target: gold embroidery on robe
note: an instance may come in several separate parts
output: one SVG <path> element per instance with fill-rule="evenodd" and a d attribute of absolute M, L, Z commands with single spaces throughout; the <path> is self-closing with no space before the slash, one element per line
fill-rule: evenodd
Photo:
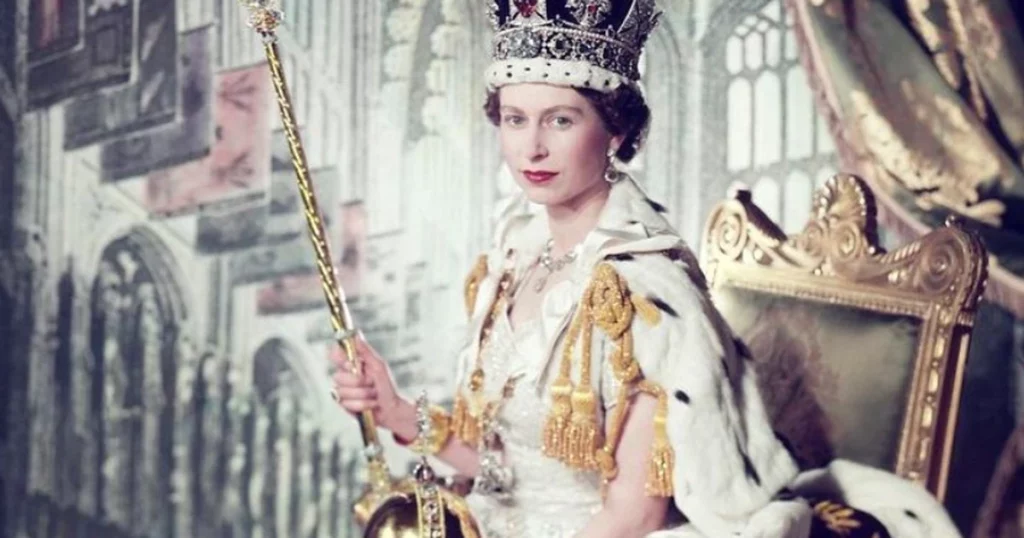
<path fill-rule="evenodd" d="M 469 394 L 461 387 L 457 390 L 451 422 L 451 433 L 470 446 L 479 446 L 482 429 L 481 423 L 488 405 L 483 394 L 485 373 L 482 367 L 482 357 L 488 342 L 497 315 L 505 305 L 512 281 L 512 272 L 506 271 L 501 275 L 489 309 L 478 336 L 478 348 L 468 384 Z M 482 255 L 467 280 L 466 290 L 467 294 L 467 305 L 471 311 L 479 289 L 479 285 L 487 271 L 486 260 Z"/>
<path fill-rule="evenodd" d="M 467 276 L 465 280 L 464 289 L 464 298 L 466 311 L 469 318 L 471 319 L 479 290 L 480 283 L 486 276 L 488 271 L 486 255 L 480 255 L 477 260 L 473 268 Z"/>

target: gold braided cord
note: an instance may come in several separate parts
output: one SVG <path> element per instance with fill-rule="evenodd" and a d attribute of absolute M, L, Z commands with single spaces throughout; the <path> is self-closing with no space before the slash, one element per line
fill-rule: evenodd
<path fill-rule="evenodd" d="M 593 325 L 590 313 L 588 312 L 584 319 L 581 336 L 582 344 L 580 381 L 573 391 L 571 397 L 571 417 L 565 444 L 566 448 L 565 459 L 567 464 L 574 469 L 588 470 L 597 469 L 596 451 L 601 445 L 601 433 L 598 428 L 598 397 L 593 388 L 590 377 L 591 367 L 591 349 Z"/>
<path fill-rule="evenodd" d="M 618 393 L 614 410 L 611 418 L 609 432 L 605 444 L 598 453 L 597 458 L 604 488 L 617 476 L 617 464 L 615 460 L 615 450 L 619 441 L 627 414 L 630 395 L 630 391 L 623 387 Z"/>
<path fill-rule="evenodd" d="M 610 264 L 604 263 L 599 265 L 595 270 L 594 281 L 599 288 L 586 296 L 592 304 L 591 308 L 598 313 L 595 321 L 612 343 L 612 350 L 608 359 L 611 363 L 613 372 L 620 384 L 616 406 L 611 419 L 609 431 L 599 459 L 604 487 L 616 476 L 618 471 L 615 454 L 629 408 L 631 391 L 635 379 L 640 376 L 640 367 L 632 358 L 632 335 L 631 328 L 634 312 L 625 280 L 619 275 Z"/>
<path fill-rule="evenodd" d="M 600 471 L 605 489 L 618 473 L 615 455 L 634 392 L 646 393 L 658 399 L 654 418 L 654 431 L 644 491 L 650 496 L 670 497 L 672 493 L 672 473 L 674 465 L 674 453 L 668 439 L 666 427 L 668 404 L 666 392 L 657 384 L 643 378 L 639 364 L 634 358 L 632 328 L 635 317 L 652 324 L 660 323 L 660 313 L 650 300 L 632 295 L 624 278 L 607 262 L 596 267 L 592 278 L 580 302 L 579 312 L 567 337 L 559 375 L 551 389 L 553 406 L 544 435 L 545 454 L 555 457 L 572 468 L 584 470 L 596 469 Z M 613 372 L 620 384 L 616 406 L 611 416 L 607 435 L 602 446 L 597 428 L 597 397 L 591 385 L 592 359 L 592 328 L 596 325 L 612 341 L 612 350 L 609 357 Z M 560 402 L 566 398 L 565 390 L 572 387 L 571 377 L 573 353 L 578 338 L 582 338 L 579 383 L 571 393 L 571 416 L 568 429 L 557 430 L 565 411 Z"/>

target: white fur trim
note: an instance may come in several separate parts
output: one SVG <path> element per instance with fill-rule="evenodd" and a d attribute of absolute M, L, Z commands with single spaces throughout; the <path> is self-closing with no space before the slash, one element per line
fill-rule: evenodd
<path fill-rule="evenodd" d="M 841 500 L 850 506 L 873 515 L 885 526 L 892 538 L 961 538 L 960 533 L 945 509 L 937 499 L 921 486 L 891 473 L 846 460 L 835 460 L 825 468 L 812 470 L 801 474 L 794 482 L 792 490 L 799 495 L 810 496 L 819 496 Z"/>
<path fill-rule="evenodd" d="M 697 268 L 675 263 L 665 256 L 654 254 L 612 264 L 626 280 L 631 293 L 660 300 L 671 308 L 675 316 L 663 313 L 660 324 L 651 327 L 638 318 L 633 325 L 634 355 L 645 377 L 659 384 L 669 395 L 667 434 L 675 452 L 674 485 L 675 503 L 695 527 L 708 536 L 729 536 L 743 531 L 752 517 L 798 474 L 796 465 L 774 434 L 757 388 L 755 372 L 737 353 L 731 331 L 697 284 L 701 279 Z M 686 249 L 680 240 L 676 248 Z"/>
<path fill-rule="evenodd" d="M 588 88 L 606 93 L 614 90 L 627 82 L 621 75 L 586 62 L 539 58 L 511 59 L 493 62 L 487 69 L 485 79 L 488 89 L 495 90 L 506 85 L 524 83 L 541 83 L 578 88 Z"/>
<path fill-rule="evenodd" d="M 801 499 L 796 499 L 791 501 L 775 501 L 771 502 L 753 514 L 745 528 L 737 534 L 733 535 L 739 538 L 809 538 L 814 513 L 808 503 Z M 682 526 L 649 534 L 644 538 L 717 538 L 725 535 L 705 534 L 692 524 L 684 524 Z"/>

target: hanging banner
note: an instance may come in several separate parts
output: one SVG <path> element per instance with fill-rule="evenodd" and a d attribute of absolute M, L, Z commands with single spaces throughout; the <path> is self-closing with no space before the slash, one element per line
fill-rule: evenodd
<path fill-rule="evenodd" d="M 293 170 L 285 132 L 279 129 L 272 132 L 270 150 L 271 187 L 269 199 L 242 200 L 230 207 L 205 208 L 200 210 L 197 225 L 197 250 L 204 254 L 219 254 L 251 248 L 261 245 L 279 243 L 296 237 L 298 233 L 294 232 L 285 237 L 278 232 L 268 233 L 268 229 L 278 222 L 271 218 L 271 209 L 280 212 L 283 201 L 295 190 Z"/>
<path fill-rule="evenodd" d="M 173 166 L 199 159 L 209 154 L 213 138 L 213 76 L 210 31 L 209 27 L 204 27 L 181 34 L 177 68 L 178 84 L 179 119 L 174 122 L 123 137 L 102 146 L 100 158 L 104 181 L 113 181 L 142 176 L 154 170 Z"/>
<path fill-rule="evenodd" d="M 80 16 L 83 4 L 82 0 L 31 0 L 29 4 L 28 23 L 28 43 L 27 60 L 31 64 L 66 53 L 81 41 Z M 13 15 L 16 11 L 17 2 L 1 2 L 12 10 L 12 16 L 8 19 L 12 24 L 17 20 Z"/>
<path fill-rule="evenodd" d="M 220 73 L 217 78 L 213 115 L 216 135 L 209 154 L 200 160 L 149 173 L 144 204 L 154 216 L 177 216 L 222 203 L 236 203 L 244 199 L 251 200 L 265 196 L 268 189 L 270 170 L 270 123 L 272 118 L 270 76 L 266 64 L 261 63 L 255 66 Z"/>
<path fill-rule="evenodd" d="M 30 7 L 30 20 L 35 13 L 35 18 L 30 23 L 30 45 L 27 78 L 27 103 L 29 109 L 46 107 L 81 93 L 128 82 L 131 75 L 132 62 L 134 2 L 112 2 L 108 0 L 87 0 L 84 11 L 84 33 L 80 47 L 76 36 L 82 4 L 73 0 L 35 0 Z M 33 62 L 33 58 L 44 58 Z"/>
<path fill-rule="evenodd" d="M 362 201 L 348 203 L 342 207 L 340 233 L 330 235 L 339 237 L 340 241 L 330 241 L 332 253 L 336 259 L 336 275 L 339 283 L 348 300 L 358 299 L 365 264 L 366 236 L 366 214 Z M 324 308 L 325 304 L 321 282 L 316 270 L 301 274 L 280 276 L 257 292 L 257 308 L 260 315 L 280 314 Z"/>
<path fill-rule="evenodd" d="M 132 132 L 168 122 L 174 119 L 178 103 L 177 62 L 178 36 L 176 29 L 176 6 L 174 0 L 139 0 L 139 45 L 136 49 L 137 77 L 133 83 L 114 89 L 96 92 L 76 98 L 65 106 L 64 149 L 71 150 L 102 141 L 108 141 Z"/>
<path fill-rule="evenodd" d="M 238 285 L 269 281 L 282 276 L 305 274 L 315 270 L 315 258 L 306 230 L 303 211 L 294 182 L 294 174 L 288 176 L 288 188 L 285 188 L 285 172 L 280 171 L 274 175 L 279 182 L 277 188 L 273 189 L 267 229 L 262 246 L 234 254 L 229 262 L 233 282 Z M 311 177 L 317 196 L 317 200 L 323 216 L 326 231 L 331 241 L 332 254 L 337 262 L 340 252 L 336 247 L 340 204 L 338 200 L 340 188 L 340 177 L 336 167 L 311 171 Z M 280 240 L 286 236 L 281 230 L 288 230 L 287 240 Z"/>

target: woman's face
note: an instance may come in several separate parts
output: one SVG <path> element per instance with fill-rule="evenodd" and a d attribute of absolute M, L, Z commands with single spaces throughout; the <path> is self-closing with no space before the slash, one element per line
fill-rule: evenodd
<path fill-rule="evenodd" d="M 603 178 L 608 161 L 609 148 L 618 148 L 622 137 L 613 137 L 607 130 L 593 105 L 575 89 L 551 85 L 530 83 L 505 86 L 499 89 L 500 142 L 504 159 L 517 183 L 524 191 L 530 201 L 547 206 L 570 205 L 584 195 L 598 189 L 608 188 Z"/>

